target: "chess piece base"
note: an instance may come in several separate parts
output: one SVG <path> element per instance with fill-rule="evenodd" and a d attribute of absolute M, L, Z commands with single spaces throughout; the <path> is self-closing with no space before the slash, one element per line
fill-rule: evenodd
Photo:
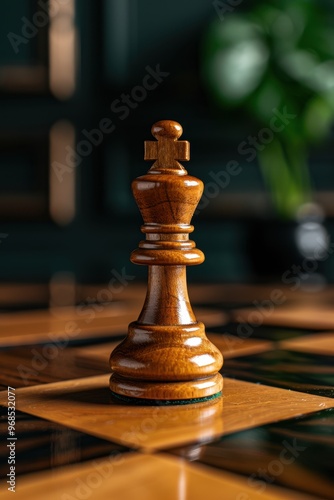
<path fill-rule="evenodd" d="M 176 382 L 165 382 L 161 381 L 157 382 L 128 379 L 117 374 L 113 373 L 110 379 L 110 389 L 116 396 L 124 400 L 130 398 L 141 401 L 145 404 L 185 404 L 212 399 L 221 395 L 223 388 L 223 378 L 219 373 L 212 376 L 197 380 Z"/>

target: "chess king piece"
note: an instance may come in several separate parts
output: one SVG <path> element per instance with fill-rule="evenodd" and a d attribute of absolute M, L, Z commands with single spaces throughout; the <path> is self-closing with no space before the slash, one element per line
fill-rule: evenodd
<path fill-rule="evenodd" d="M 189 224 L 203 191 L 203 183 L 194 177 L 189 176 L 184 168 L 177 160 L 190 160 L 188 141 L 177 141 L 183 130 L 177 122 L 167 120 L 154 123 L 151 134 L 158 140 L 145 142 L 145 160 L 156 160 L 147 174 L 134 180 L 131 188 L 144 221 L 141 230 L 147 237 L 131 255 L 131 262 L 148 266 L 148 285 L 146 299 L 138 320 L 129 325 L 127 338 L 112 352 L 110 359 L 111 370 L 110 389 L 114 395 L 124 400 L 153 404 L 185 404 L 214 398 L 222 395 L 223 377 L 218 373 L 223 363 L 221 352 L 207 339 L 203 323 L 197 321 L 191 307 L 188 296 L 186 277 L 186 266 L 199 264 L 204 261 L 204 255 L 188 237 L 195 227 Z"/>

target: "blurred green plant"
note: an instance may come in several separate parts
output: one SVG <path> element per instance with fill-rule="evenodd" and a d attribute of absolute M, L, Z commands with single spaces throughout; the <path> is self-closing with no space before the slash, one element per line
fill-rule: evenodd
<path fill-rule="evenodd" d="M 242 107 L 261 126 L 268 125 L 273 115 L 273 109 L 285 109 L 297 117 L 283 130 L 275 134 L 273 139 L 262 151 L 258 151 L 258 160 L 266 186 L 272 195 L 272 201 L 278 215 L 282 218 L 294 218 L 298 208 L 312 198 L 311 181 L 308 166 L 308 152 L 311 144 L 321 144 L 329 134 L 334 120 L 334 52 L 333 7 L 319 7 L 319 0 L 271 0 L 257 2 L 252 10 L 246 13 L 236 11 L 225 17 L 224 22 L 217 18 L 210 26 L 203 41 L 202 60 L 203 78 L 211 97 L 220 108 Z"/>

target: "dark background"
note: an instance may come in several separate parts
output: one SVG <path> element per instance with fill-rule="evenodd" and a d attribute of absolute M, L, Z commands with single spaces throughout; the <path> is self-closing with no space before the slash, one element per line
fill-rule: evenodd
<path fill-rule="evenodd" d="M 200 76 L 200 55 L 202 39 L 209 22 L 218 16 L 211 0 L 170 0 L 164 3 L 153 0 L 76 0 L 71 8 L 59 11 L 27 41 L 20 43 L 16 54 L 8 38 L 9 33 L 21 34 L 26 19 L 33 21 L 35 13 L 43 11 L 39 2 L 24 0 L 3 0 L 1 4 L 0 95 L 0 280 L 7 282 L 47 282 L 59 273 L 67 273 L 79 282 L 109 282 L 112 269 L 123 270 L 139 279 L 146 277 L 146 269 L 129 263 L 129 256 L 142 237 L 140 231 L 141 219 L 131 195 L 130 181 L 150 168 L 143 160 L 143 141 L 152 139 L 150 129 L 154 122 L 163 119 L 180 121 L 184 130 L 183 138 L 191 142 L 191 161 L 185 165 L 189 172 L 210 183 L 210 172 L 220 172 L 230 160 L 239 160 L 243 172 L 237 176 L 194 217 L 195 232 L 192 237 L 206 256 L 205 263 L 188 271 L 189 280 L 202 281 L 247 282 L 261 279 L 254 268 L 250 246 L 252 231 L 259 221 L 265 220 L 264 228 L 269 227 L 274 220 L 256 161 L 248 162 L 238 154 L 238 145 L 252 132 L 251 125 L 235 112 L 218 113 L 207 94 Z M 317 199 L 326 210 L 326 229 L 333 234 L 334 201 L 333 142 L 329 141 L 311 153 L 310 166 Z M 80 141 L 87 139 L 82 131 L 96 129 L 103 118 L 111 119 L 115 129 L 104 137 L 81 162 L 63 174 L 63 181 L 59 182 L 52 166 L 55 160 L 63 162 L 66 145 L 77 149 Z M 141 85 L 149 67 L 154 69 L 158 66 L 169 75 L 124 117 L 123 113 L 112 111 L 110 105 L 123 94 L 131 93 L 135 86 Z M 324 263 L 323 271 L 328 281 L 334 280 L 334 264 L 331 258 Z M 247 10 L 254 2 L 244 0 L 236 9 Z M 74 73 L 75 87 L 67 83 L 67 76 Z M 77 55 L 71 59 L 74 43 Z M 50 29 L 56 34 L 51 42 Z M 70 56 L 70 70 L 65 64 Z"/>

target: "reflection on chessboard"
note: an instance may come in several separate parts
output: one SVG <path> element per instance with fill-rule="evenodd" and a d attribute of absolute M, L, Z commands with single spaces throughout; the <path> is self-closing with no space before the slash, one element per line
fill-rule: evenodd
<path fill-rule="evenodd" d="M 296 294 L 261 325 L 251 325 L 247 320 L 254 296 L 260 302 L 268 295 L 268 287 L 233 287 L 205 286 L 192 287 L 190 291 L 197 317 L 206 323 L 208 336 L 224 354 L 224 398 L 192 405 L 168 407 L 132 406 L 113 399 L 108 388 L 110 373 L 108 360 L 110 353 L 126 333 L 128 323 L 137 317 L 144 293 L 141 287 L 131 290 L 117 302 L 100 304 L 93 315 L 81 316 L 82 307 L 74 305 L 58 308 L 11 311 L 8 302 L 2 315 L 0 363 L 2 367 L 0 402 L 4 410 L 8 403 L 7 386 L 15 387 L 16 398 L 17 454 L 17 478 L 16 499 L 57 499 L 87 498 L 106 499 L 112 498 L 152 500 L 159 498 L 173 499 L 222 498 L 237 500 L 254 499 L 334 499 L 334 444 L 333 440 L 334 382 L 333 354 L 334 330 L 329 303 L 333 294 L 331 289 L 325 290 L 317 311 L 327 310 L 324 322 L 316 314 L 307 326 L 302 306 L 304 296 Z M 1 491 L 3 499 L 10 496 L 5 483 L 7 449 L 1 448 Z M 1 420 L 1 434 L 7 435 L 7 415 L 5 410 Z M 245 322 L 235 321 L 243 314 Z"/>

